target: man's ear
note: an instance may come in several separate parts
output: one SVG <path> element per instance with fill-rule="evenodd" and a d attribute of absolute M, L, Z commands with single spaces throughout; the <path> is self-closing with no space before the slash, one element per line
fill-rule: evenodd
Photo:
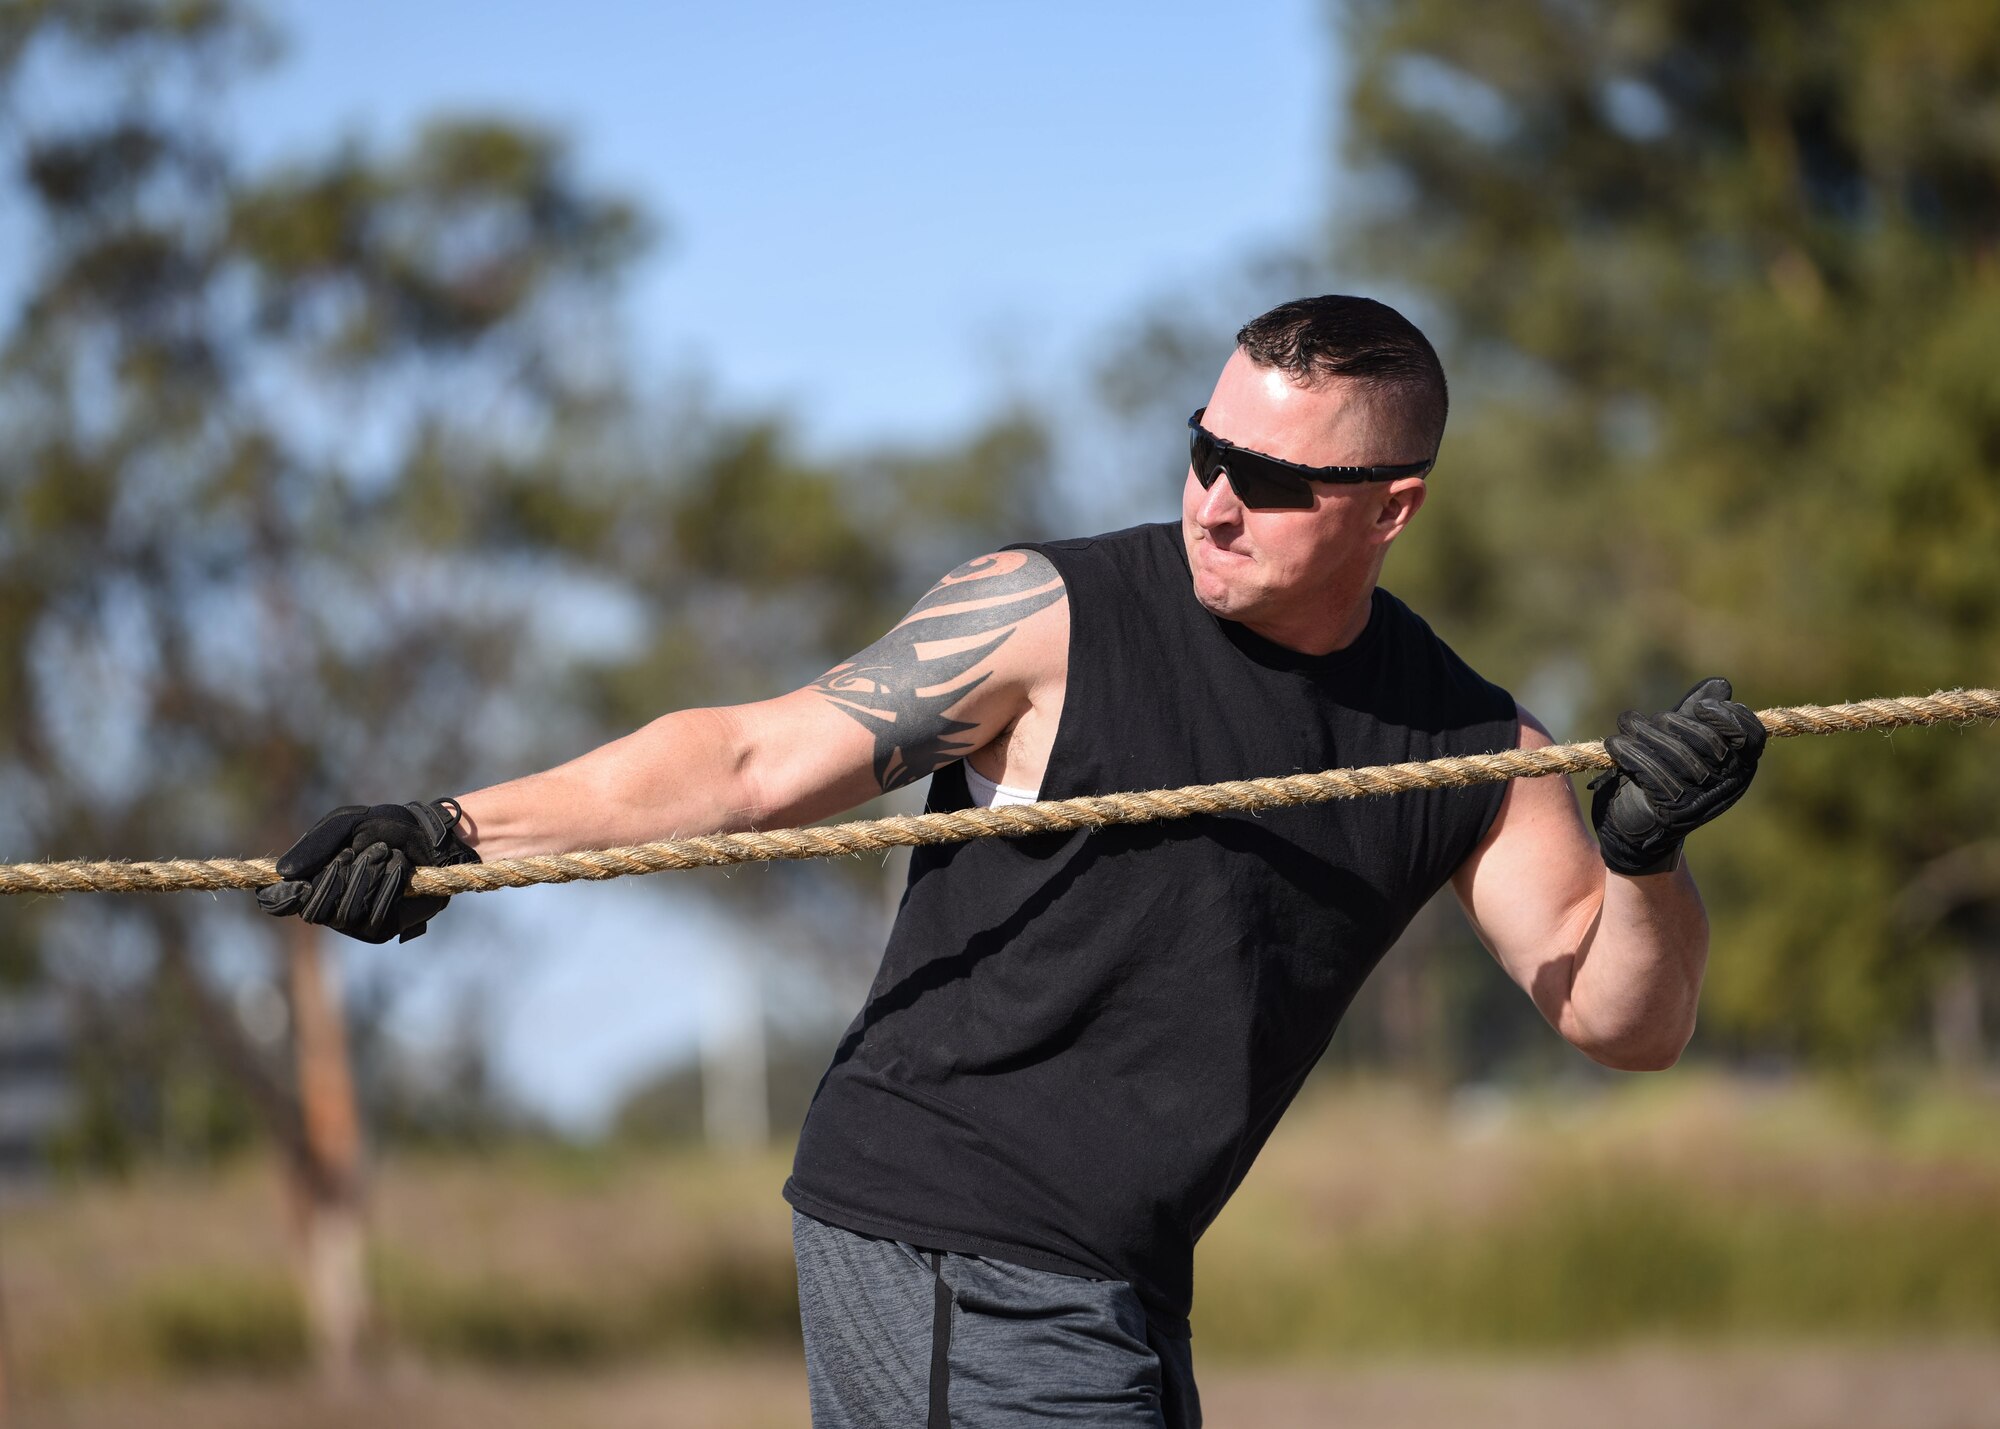
<path fill-rule="evenodd" d="M 1382 492 L 1373 534 L 1378 543 L 1386 545 L 1397 537 L 1421 508 L 1427 498 L 1427 481 L 1421 477 L 1403 477 L 1391 482 Z"/>

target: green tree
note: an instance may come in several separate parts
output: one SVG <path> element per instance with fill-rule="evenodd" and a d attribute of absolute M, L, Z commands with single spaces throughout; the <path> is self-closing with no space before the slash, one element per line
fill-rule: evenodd
<path fill-rule="evenodd" d="M 2000 582 L 2000 10 L 1966 0 L 1841 0 L 1744 6 L 1704 0 L 1501 0 L 1474 8 L 1438 0 L 1353 0 L 1341 7 L 1340 44 L 1352 74 L 1346 156 L 1359 202 L 1335 231 L 1333 268 L 1404 294 L 1441 337 L 1460 398 L 1421 536 L 1396 554 L 1395 579 L 1461 631 L 1472 656 L 1581 734 L 1603 730 L 1618 707 L 1670 702 L 1693 677 L 1725 671 L 1758 706 L 1995 683 Z M 1993 960 L 2000 886 L 1990 857 L 2000 766 L 1991 738 L 1934 732 L 1884 741 L 1814 740 L 1774 746 L 1752 796 L 1692 846 L 1717 922 L 1708 1009 L 1722 1040 L 1846 1058 L 1910 1035 L 1936 987 L 1965 987 L 1966 958 Z"/>
<path fill-rule="evenodd" d="M 0 35 L 16 186 L 36 224 L 37 253 L 20 310 L 0 347 L 0 402 L 10 421 L 0 480 L 5 507 L 6 757 L 23 843 L 76 849 L 279 848 L 336 787 L 368 797 L 432 785 L 456 748 L 462 711 L 515 673 L 523 652 L 517 611 L 487 595 L 468 599 L 461 553 L 437 551 L 391 498 L 399 471 L 457 430 L 564 427 L 603 404 L 604 379 L 556 340 L 603 304 L 640 231 L 629 207 L 581 192 L 559 143 L 503 122 L 437 123 L 399 154 L 346 150 L 272 175 L 244 176 L 211 121 L 213 92 L 271 46 L 256 15 L 231 3 L 77 3 L 8 7 Z M 337 1372 L 351 1360 L 362 1326 L 360 1134 L 338 998 L 310 928 L 282 932 L 295 1071 L 261 1056 L 205 973 L 215 916 L 183 900 L 72 918 L 39 910 L 41 944 L 89 956 L 90 931 L 122 924 L 150 966 L 133 981 L 75 980 L 80 998 L 117 996 L 135 1037 L 93 1051 L 142 1054 L 121 1078 L 169 1145 L 239 1133 L 246 1103 L 285 1150 L 322 1363 Z"/>
<path fill-rule="evenodd" d="M 816 463 L 800 457 L 783 421 L 637 399 L 618 344 L 620 279 L 648 231 L 630 204 L 584 187 L 562 142 L 504 118 L 438 121 L 387 150 L 340 145 L 264 172 L 246 172 L 217 122 L 216 94 L 275 47 L 256 11 L 224 0 L 63 0 L 0 7 L 0 121 L 10 205 L 29 250 L 19 306 L 0 331 L 0 708 L 0 821 L 9 847 L 68 856 L 278 850 L 329 804 L 464 789 L 559 760 L 673 707 L 773 693 L 873 638 L 930 579 L 1032 513 L 1047 472 L 1047 438 L 1027 415 L 1004 414 L 961 446 Z M 55 976 L 74 993 L 85 1029 L 77 1150 L 108 1163 L 167 1149 L 200 1155 L 259 1129 L 285 1153 L 323 1353 L 341 1362 L 359 1333 L 361 1139 L 338 997 L 313 930 L 260 918 L 247 900 L 13 901 L 0 944 L 14 976 Z M 288 1059 L 247 1033 L 217 959 L 229 942 L 264 949 L 290 1002 Z M 783 873 L 738 903 L 784 904 L 771 889 L 878 905 L 874 872 L 855 866 Z M 606 605 L 627 616 L 621 642 L 592 636 Z"/>

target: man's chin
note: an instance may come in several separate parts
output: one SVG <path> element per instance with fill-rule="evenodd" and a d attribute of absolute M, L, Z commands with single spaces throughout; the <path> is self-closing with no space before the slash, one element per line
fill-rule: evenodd
<path fill-rule="evenodd" d="M 1226 619 L 1240 619 L 1241 613 L 1253 603 L 1251 593 L 1205 573 L 1197 573 L 1193 581 L 1193 592 L 1198 603 L 1213 615 Z"/>
<path fill-rule="evenodd" d="M 1193 587 L 1198 603 L 1215 615 L 1234 619 L 1257 599 L 1248 579 L 1258 574 L 1258 563 L 1246 553 L 1224 550 L 1199 537 L 1190 541 L 1188 554 Z"/>

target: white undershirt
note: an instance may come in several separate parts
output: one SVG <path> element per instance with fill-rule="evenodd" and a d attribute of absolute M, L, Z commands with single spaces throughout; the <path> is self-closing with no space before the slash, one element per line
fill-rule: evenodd
<path fill-rule="evenodd" d="M 1039 798 L 1039 789 L 1025 789 L 999 784 L 986 778 L 966 762 L 964 766 L 964 773 L 972 804 L 977 807 L 989 807 L 1033 803 Z"/>

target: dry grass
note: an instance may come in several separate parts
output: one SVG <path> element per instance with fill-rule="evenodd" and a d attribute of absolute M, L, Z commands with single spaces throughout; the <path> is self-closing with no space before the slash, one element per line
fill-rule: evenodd
<path fill-rule="evenodd" d="M 1968 1335 L 2000 1339 L 2000 1103 L 1986 1095 L 1937 1091 L 1897 1100 L 1807 1086 L 1762 1088 L 1687 1076 L 1626 1082 L 1611 1094 L 1500 1101 L 1471 1097 L 1445 1107 L 1395 1088 L 1356 1089 L 1305 1105 L 1289 1121 L 1197 1254 L 1197 1334 L 1214 1356 L 1277 1359 L 1345 1352 L 1584 1348 L 1651 1336 Z"/>
<path fill-rule="evenodd" d="M 2000 1103 L 1972 1092 L 1869 1097 L 1808 1085 L 1764 1089 L 1677 1073 L 1592 1092 L 1436 1103 L 1395 1087 L 1353 1085 L 1313 1095 L 1289 1117 L 1197 1257 L 1197 1352 L 1217 1386 L 1292 1384 L 1293 1365 L 1376 1363 L 1383 1354 L 1607 1352 L 1625 1344 L 1940 1340 L 2000 1345 Z M 390 1160 L 374 1178 L 375 1273 L 383 1353 L 391 1362 L 434 1366 L 393 1380 L 412 1394 L 485 1382 L 435 1366 L 505 1366 L 515 1373 L 586 1369 L 619 1384 L 646 1380 L 661 1355 L 685 1366 L 741 1354 L 792 1356 L 796 1333 L 782 1154 L 729 1162 L 697 1154 L 538 1153 Z M 270 1168 L 249 1163 L 215 1175 L 151 1173 L 130 1186 L 74 1186 L 0 1216 L 0 1265 L 16 1382 L 31 1396 L 71 1395 L 113 1382 L 159 1384 L 232 1372 L 294 1373 L 304 1343 L 290 1291 L 284 1202 Z M 268 1407 L 265 1388 L 214 1389 L 221 1423 L 235 1394 Z M 1283 1376 L 1230 1380 L 1227 1365 L 1287 1365 Z"/>

